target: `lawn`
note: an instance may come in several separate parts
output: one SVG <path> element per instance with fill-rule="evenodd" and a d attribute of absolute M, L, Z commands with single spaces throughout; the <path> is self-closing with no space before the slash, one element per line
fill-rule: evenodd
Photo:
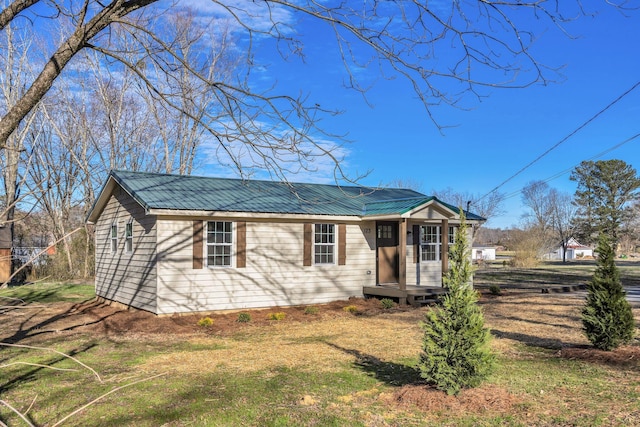
<path fill-rule="evenodd" d="M 494 284 L 506 289 L 510 288 L 515 289 L 519 288 L 524 289 L 528 288 L 537 289 L 544 287 L 551 289 L 555 287 L 572 287 L 585 284 L 591 279 L 596 265 L 594 260 L 573 261 L 565 263 L 558 261 L 544 261 L 534 268 L 515 268 L 509 267 L 508 263 L 500 260 L 486 262 L 483 267 L 476 271 L 473 282 L 480 287 L 484 287 Z M 620 274 L 622 284 L 626 286 L 640 283 L 640 261 L 617 260 L 617 264 Z"/>
<path fill-rule="evenodd" d="M 276 310 L 250 311 L 250 322 L 237 322 L 239 314 L 210 314 L 213 326 L 197 326 L 204 315 L 158 318 L 143 312 L 119 310 L 98 304 L 91 299 L 90 285 L 32 285 L 0 291 L 0 341 L 40 348 L 0 347 L 0 399 L 24 414 L 33 425 L 51 425 L 100 396 L 105 396 L 63 422 L 65 426 L 423 426 L 429 425 L 474 426 L 506 425 L 519 426 L 618 426 L 640 425 L 640 340 L 609 354 L 593 350 L 581 333 L 579 314 L 583 301 L 574 293 L 559 294 L 534 292 L 531 287 L 505 289 L 501 297 L 483 293 L 481 303 L 493 335 L 492 347 L 498 356 L 498 369 L 483 386 L 452 398 L 421 383 L 416 367 L 421 339 L 419 322 L 428 308 L 384 308 L 376 301 L 353 300 L 318 306 L 313 311 L 302 308 L 277 308 L 285 315 L 283 320 L 267 320 Z M 0 421 L 11 426 L 28 425 L 5 406 L 0 408 Z M 504 269 L 502 277 L 490 270 L 496 283 L 507 283 L 509 275 L 526 273 Z M 591 266 L 575 266 L 566 274 L 574 280 Z M 562 270 L 550 274 L 546 265 L 540 273 L 555 283 Z M 88 369 L 54 351 L 65 352 L 96 371 Z M 640 276 L 632 267 L 626 276 L 637 281 Z M 348 305 L 357 306 L 354 314 L 343 309 Z M 633 311 L 640 322 L 640 308 Z"/>

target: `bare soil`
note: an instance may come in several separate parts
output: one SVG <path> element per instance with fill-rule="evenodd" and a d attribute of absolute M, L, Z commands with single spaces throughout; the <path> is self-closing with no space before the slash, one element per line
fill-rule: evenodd
<path fill-rule="evenodd" d="M 384 361 L 409 356 L 419 348 L 420 330 L 416 326 L 428 308 L 395 307 L 391 309 L 384 309 L 378 300 L 352 299 L 317 306 L 317 314 L 308 314 L 303 307 L 286 307 L 246 311 L 252 317 L 249 323 L 238 322 L 239 312 L 211 313 L 161 317 L 142 311 L 124 309 L 92 301 L 74 304 L 61 303 L 6 306 L 0 309 L 0 341 L 7 343 L 37 345 L 38 341 L 54 334 L 73 334 L 78 333 L 122 339 L 144 336 L 148 339 L 204 339 L 213 336 L 225 339 L 240 333 L 264 334 L 272 349 L 278 345 L 278 333 L 288 333 L 288 342 L 300 342 L 300 354 L 291 359 L 300 360 L 311 358 L 319 351 L 334 352 L 328 359 L 339 357 L 354 358 L 361 365 L 383 365 Z M 520 292 L 496 296 L 482 294 L 481 301 L 487 323 L 495 338 L 492 345 L 504 354 L 519 358 L 516 343 L 556 350 L 557 357 L 582 360 L 593 363 L 633 367 L 640 369 L 640 341 L 608 353 L 593 349 L 582 335 L 579 317 L 582 299 L 571 295 L 537 294 Z M 457 397 L 449 396 L 414 380 L 398 386 L 394 393 L 380 395 L 379 400 L 401 409 L 413 405 L 432 411 L 452 410 L 470 413 L 482 413 L 486 411 L 507 412 L 520 401 L 518 397 L 495 385 L 487 385 L 471 390 L 465 390 Z M 365 343 L 354 342 L 362 336 L 384 332 L 387 327 L 392 335 L 404 334 L 405 349 L 390 340 L 388 348 L 377 348 L 377 356 L 368 355 L 357 349 L 367 348 Z M 304 338 L 328 331 L 351 331 L 349 336 L 343 340 L 325 341 L 319 346 L 305 348 Z M 237 369 L 255 369 L 256 362 L 269 363 L 264 351 L 254 358 L 246 352 L 246 365 Z M 166 366 L 189 366 L 188 354 L 178 355 L 184 359 L 167 361 Z M 214 321 L 210 327 L 199 326 L 198 322 L 207 315 Z M 271 313 L 285 313 L 284 320 L 268 320 Z M 348 306 L 355 306 L 357 310 L 354 314 L 344 309 Z M 162 360 L 155 360 L 154 367 L 163 366 Z M 312 361 L 314 369 L 322 368 L 317 361 Z M 640 309 L 636 308 L 634 314 L 640 320 Z M 289 346 L 287 352 L 296 351 Z"/>

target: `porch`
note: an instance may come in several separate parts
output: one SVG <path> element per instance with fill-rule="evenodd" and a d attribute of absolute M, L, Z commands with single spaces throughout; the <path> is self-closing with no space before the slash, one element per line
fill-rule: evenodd
<path fill-rule="evenodd" d="M 440 286 L 428 286 L 406 285 L 404 290 L 397 284 L 383 284 L 372 286 L 363 286 L 363 293 L 365 297 L 378 297 L 397 298 L 400 304 L 409 304 L 416 307 L 436 301 L 441 296 L 447 293 L 446 289 Z"/>

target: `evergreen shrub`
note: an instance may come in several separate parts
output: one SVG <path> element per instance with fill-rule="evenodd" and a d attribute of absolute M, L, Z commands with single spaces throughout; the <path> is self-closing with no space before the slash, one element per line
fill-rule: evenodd
<path fill-rule="evenodd" d="M 585 305 L 582 311 L 582 321 L 585 334 L 591 343 L 598 349 L 609 351 L 629 342 L 633 339 L 635 328 L 633 313 L 621 283 L 618 270 L 615 264 L 615 253 L 606 233 L 600 233 L 597 249 L 597 265 L 593 278 L 587 285 L 587 297 Z"/>
<path fill-rule="evenodd" d="M 423 332 L 422 350 L 418 366 L 423 378 L 438 389 L 456 395 L 464 388 L 476 387 L 489 376 L 495 366 L 495 358 L 489 349 L 490 337 L 489 329 L 485 328 L 483 312 L 478 304 L 478 294 L 471 285 L 471 265 L 466 237 L 467 228 L 463 216 L 461 225 L 455 237 L 455 242 L 449 254 L 450 268 L 443 279 L 448 292 L 442 299 L 442 305 L 428 311 L 421 325 Z"/>

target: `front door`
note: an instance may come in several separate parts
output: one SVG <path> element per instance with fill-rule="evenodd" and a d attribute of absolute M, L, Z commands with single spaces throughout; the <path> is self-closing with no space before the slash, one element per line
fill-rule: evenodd
<path fill-rule="evenodd" d="M 399 251 L 398 222 L 377 222 L 376 226 L 377 270 L 377 284 L 393 283 L 397 284 L 399 280 Z"/>

